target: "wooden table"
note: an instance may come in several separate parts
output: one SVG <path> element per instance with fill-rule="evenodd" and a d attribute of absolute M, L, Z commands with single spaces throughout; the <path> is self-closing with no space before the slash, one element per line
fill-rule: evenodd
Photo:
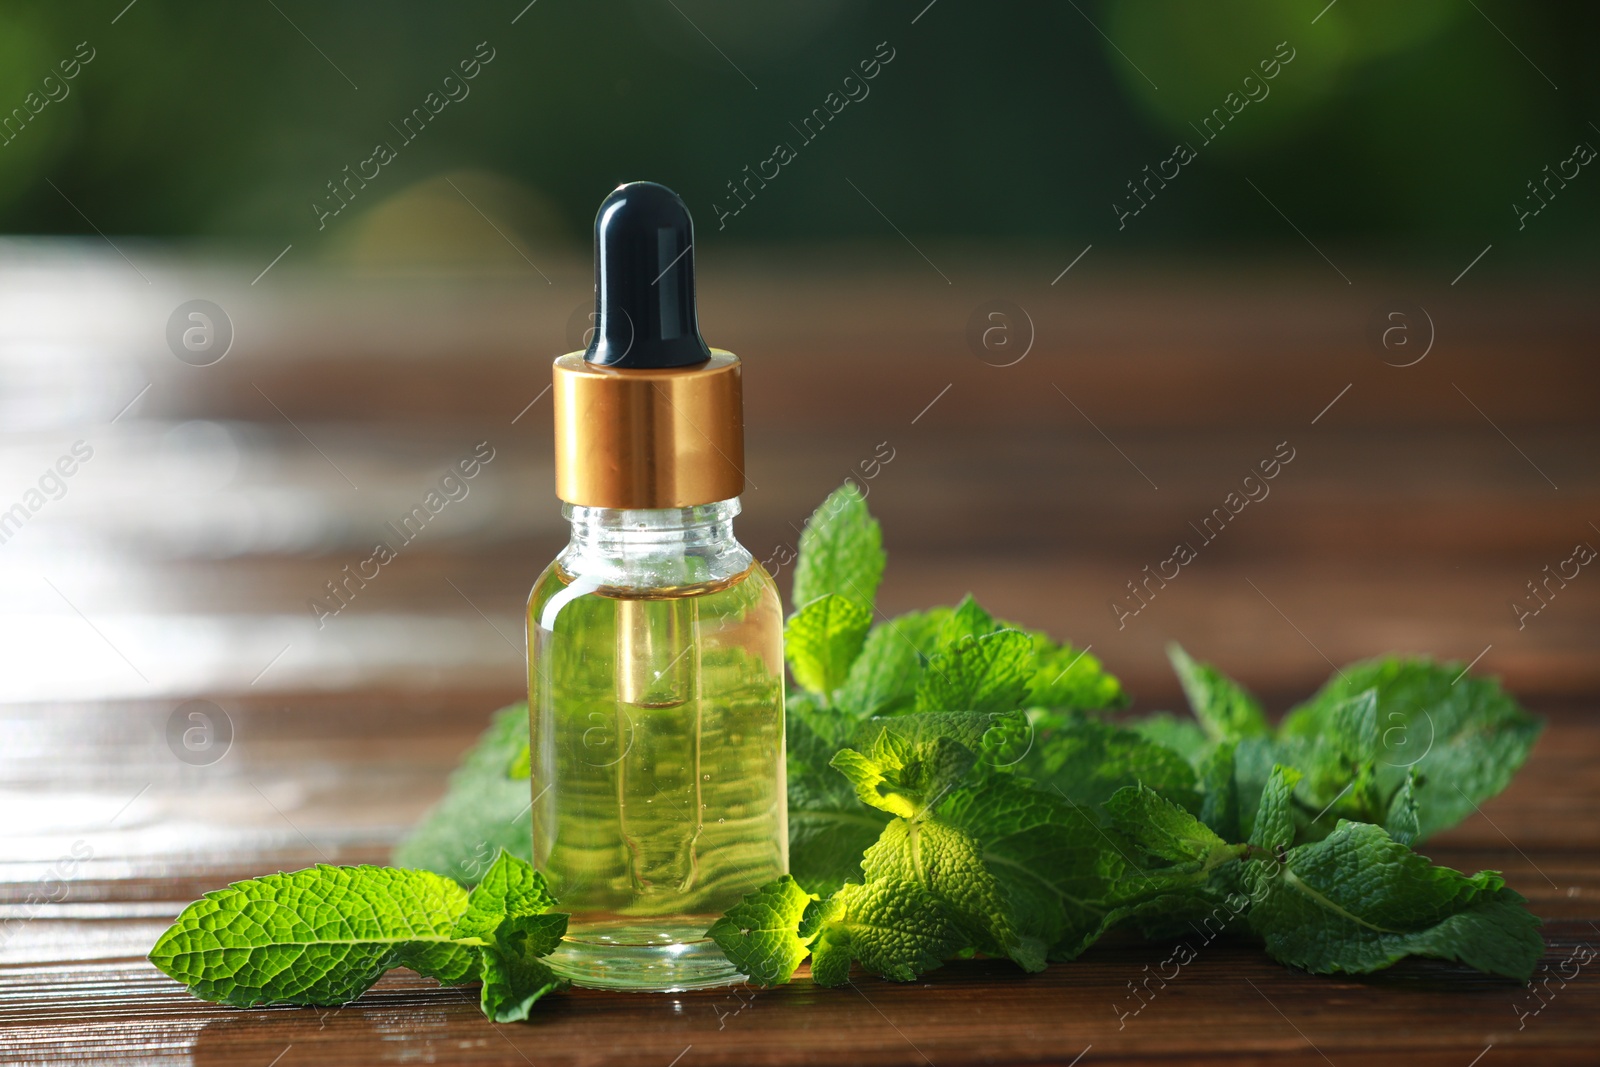
<path fill-rule="evenodd" d="M 398 972 L 345 1008 L 240 1010 L 196 1002 L 142 957 L 184 903 L 233 879 L 320 862 L 383 862 L 492 711 L 520 688 L 520 601 L 563 535 L 551 497 L 547 365 L 587 287 L 587 264 L 545 265 L 552 278 L 415 282 L 281 274 L 252 291 L 245 264 L 145 263 L 149 287 L 113 260 L 44 250 L 0 270 L 0 335 L 13 426 L 0 459 L 13 498 L 77 439 L 95 454 L 0 552 L 5 654 L 0 713 L 0 1062 L 259 1064 L 428 1062 L 522 1064 L 1255 1062 L 1592 1063 L 1600 994 L 1596 963 L 1536 998 L 1524 988 L 1438 963 L 1409 963 L 1368 979 L 1293 974 L 1248 945 L 1216 942 L 1137 1013 L 1129 988 L 1164 952 L 1118 938 L 1036 976 L 990 960 L 953 963 L 908 987 L 861 975 L 845 990 L 816 989 L 804 975 L 782 990 L 624 996 L 580 990 L 548 1000 L 527 1027 L 486 1024 L 473 995 Z M 869 483 L 891 555 L 881 603 L 890 612 L 975 594 L 998 613 L 1092 645 L 1147 711 L 1179 700 L 1160 650 L 1172 638 L 1250 684 L 1281 712 L 1341 662 L 1398 648 L 1478 662 L 1548 717 L 1548 728 L 1514 786 L 1426 849 L 1439 863 L 1501 870 L 1546 921 L 1546 978 L 1580 946 L 1600 947 L 1600 578 L 1583 571 L 1520 628 L 1510 603 L 1581 540 L 1600 545 L 1600 373 L 1592 286 L 1549 277 L 1450 290 L 1447 279 L 1355 268 L 1348 288 L 1299 263 L 1151 276 L 1106 265 L 1050 287 L 1060 263 L 952 249 L 936 253 L 954 285 L 891 256 L 707 263 L 705 332 L 747 358 L 751 464 L 740 536 L 763 557 L 786 545 L 819 497 L 886 443 L 895 456 Z M 475 442 L 497 449 L 468 496 L 321 630 L 306 603 Z M 1266 500 L 1251 506 L 1174 582 L 1121 627 L 1109 604 L 1283 440 L 1297 451 Z M 161 339 L 171 309 L 197 295 L 218 301 L 235 321 L 235 349 L 213 367 L 179 363 Z M 226 756 L 206 766 L 180 762 L 165 739 L 170 719 L 190 699 L 208 700 L 232 722 Z M 1373 313 L 1402 298 L 1429 309 L 1438 344 L 1413 367 L 1367 340 Z M 968 346 L 968 322 L 997 298 L 1025 308 L 1036 337 L 1021 362 Z"/>

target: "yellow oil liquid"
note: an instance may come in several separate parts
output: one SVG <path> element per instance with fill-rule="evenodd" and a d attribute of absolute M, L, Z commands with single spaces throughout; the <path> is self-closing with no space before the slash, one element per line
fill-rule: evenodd
<path fill-rule="evenodd" d="M 685 989 L 727 984 L 741 978 L 704 931 L 745 894 L 788 871 L 780 600 L 774 582 L 757 563 L 727 582 L 641 593 L 606 588 L 551 565 L 532 590 L 528 616 L 534 860 L 570 918 L 566 942 L 548 961 L 576 984 L 615 989 Z"/>

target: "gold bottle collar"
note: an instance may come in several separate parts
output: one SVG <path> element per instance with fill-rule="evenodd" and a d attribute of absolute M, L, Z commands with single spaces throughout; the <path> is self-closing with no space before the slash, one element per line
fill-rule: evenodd
<path fill-rule="evenodd" d="M 744 484 L 744 459 L 741 365 L 737 355 L 714 348 L 709 362 L 689 367 L 657 369 L 612 368 L 585 363 L 582 352 L 567 353 L 553 361 L 553 387 L 557 497 L 578 506 L 638 509 L 680 508 L 712 503 L 741 495 Z"/>

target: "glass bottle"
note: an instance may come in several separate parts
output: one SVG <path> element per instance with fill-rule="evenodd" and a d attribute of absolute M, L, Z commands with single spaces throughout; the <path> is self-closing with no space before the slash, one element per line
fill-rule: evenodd
<path fill-rule="evenodd" d="M 739 898 L 787 872 L 781 605 L 775 583 L 732 534 L 744 482 L 741 362 L 729 352 L 709 349 L 700 337 L 695 306 L 692 222 L 679 197 L 654 183 L 631 183 L 606 198 L 596 219 L 596 327 L 587 349 L 562 356 L 553 364 L 557 491 L 572 540 L 537 581 L 527 606 L 533 857 L 570 919 L 565 942 L 547 962 L 577 984 L 612 989 L 675 990 L 730 984 L 742 977 L 705 932 Z"/>
<path fill-rule="evenodd" d="M 732 535 L 737 498 L 695 508 L 631 510 L 564 506 L 573 539 L 535 586 L 529 605 L 534 861 L 571 917 L 566 942 L 550 962 L 579 984 L 617 988 L 689 988 L 725 984 L 740 977 L 704 931 L 743 895 L 787 871 L 780 601 L 774 582 Z"/>

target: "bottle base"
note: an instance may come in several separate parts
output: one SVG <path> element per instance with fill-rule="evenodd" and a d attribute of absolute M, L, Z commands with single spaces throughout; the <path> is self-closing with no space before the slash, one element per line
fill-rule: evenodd
<path fill-rule="evenodd" d="M 723 987 L 743 982 L 746 978 L 703 931 L 717 918 L 713 915 L 696 924 L 683 924 L 637 919 L 585 922 L 568 933 L 561 946 L 544 961 L 557 973 L 579 987 L 617 991 L 670 992 Z"/>

